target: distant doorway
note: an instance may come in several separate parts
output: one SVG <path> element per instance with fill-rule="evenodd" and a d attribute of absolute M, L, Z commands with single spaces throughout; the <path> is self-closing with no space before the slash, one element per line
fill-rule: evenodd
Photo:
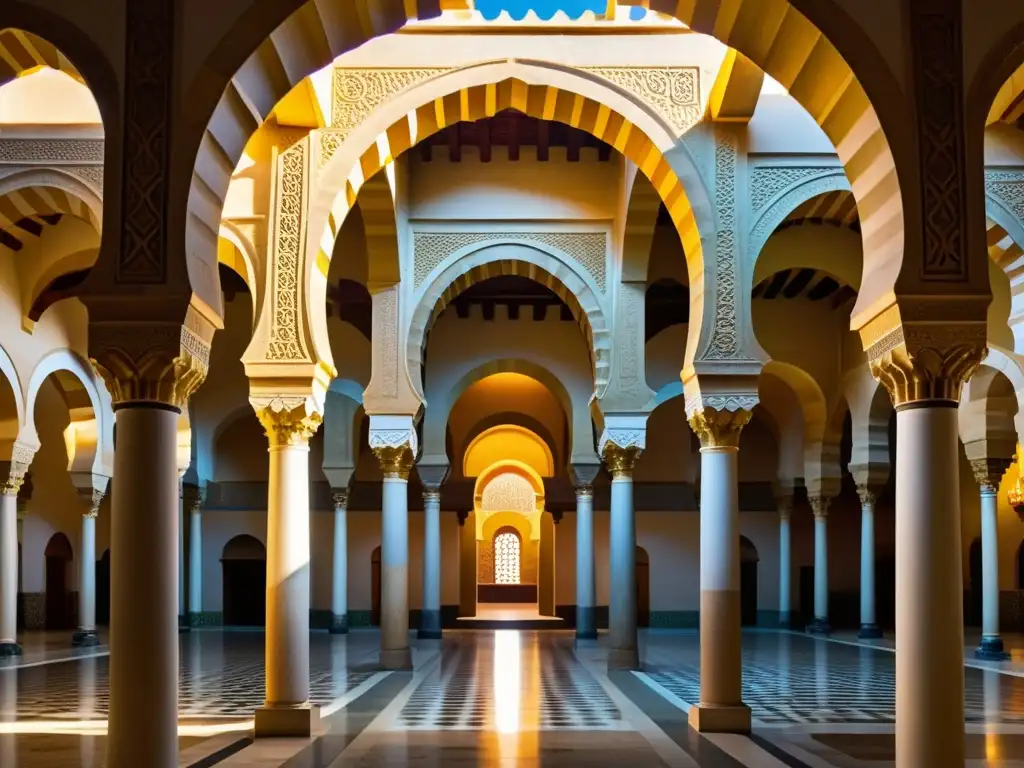
<path fill-rule="evenodd" d="M 757 626 L 757 594 L 758 584 L 757 577 L 759 557 L 756 548 L 748 538 L 740 536 L 740 581 L 741 603 L 741 625 L 746 626 Z"/>
<path fill-rule="evenodd" d="M 62 533 L 56 533 L 50 539 L 45 550 L 45 627 L 49 630 L 58 630 L 71 629 L 73 625 L 69 589 L 69 576 L 73 555 L 71 545 L 67 537 Z"/>
<path fill-rule="evenodd" d="M 637 609 L 637 627 L 650 627 L 650 570 L 649 555 L 643 547 L 637 546 L 635 552 L 636 583 L 637 593 L 636 605 Z"/>
<path fill-rule="evenodd" d="M 969 554 L 969 572 L 970 580 L 966 624 L 970 626 L 979 626 L 981 623 L 982 601 L 982 547 L 980 538 L 975 538 L 970 545 Z"/>
<path fill-rule="evenodd" d="M 110 550 L 107 549 L 97 564 L 96 577 L 96 622 L 100 625 L 109 625 L 110 607 Z"/>
<path fill-rule="evenodd" d="M 239 535 L 228 541 L 222 552 L 222 592 L 223 622 L 225 626 L 243 626 L 250 627 L 265 626 L 266 618 L 266 551 L 264 546 L 257 538 L 247 535 Z"/>
<path fill-rule="evenodd" d="M 381 547 L 379 546 L 372 551 L 371 557 L 371 626 L 379 626 L 381 621 Z"/>

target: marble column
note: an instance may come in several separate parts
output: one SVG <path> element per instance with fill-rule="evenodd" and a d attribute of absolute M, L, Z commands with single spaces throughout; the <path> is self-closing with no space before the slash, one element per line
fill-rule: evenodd
<path fill-rule="evenodd" d="M 188 607 L 187 624 L 191 627 L 199 627 L 202 623 L 202 508 L 202 488 L 194 485 L 185 485 L 183 489 L 183 505 L 188 509 L 189 515 Z"/>
<path fill-rule="evenodd" d="M 408 444 L 388 445 L 375 447 L 374 451 L 380 461 L 383 478 L 382 507 L 381 580 L 381 639 L 380 662 L 382 668 L 392 670 L 413 669 L 409 641 L 408 572 L 408 479 L 412 464 L 413 455 Z"/>
<path fill-rule="evenodd" d="M 442 635 L 441 612 L 441 579 L 440 502 L 441 496 L 439 487 L 425 487 L 423 494 L 424 519 L 423 562 L 422 587 L 423 592 L 419 627 L 417 635 L 419 639 L 440 639 Z"/>
<path fill-rule="evenodd" d="M 577 567 L 576 580 L 576 641 L 597 639 L 594 534 L 593 489 L 591 484 L 581 484 L 576 487 L 576 563 Z"/>
<path fill-rule="evenodd" d="M 791 553 L 791 532 L 790 521 L 792 510 L 792 496 L 787 495 L 780 498 L 778 505 L 779 517 L 779 628 L 784 629 L 790 629 L 792 620 L 791 597 L 792 592 L 791 579 L 792 570 Z"/>
<path fill-rule="evenodd" d="M 72 645 L 76 647 L 90 647 L 98 645 L 95 620 L 96 552 L 96 520 L 103 497 L 103 491 L 90 488 L 88 495 L 84 500 L 87 506 L 82 516 L 82 527 L 78 561 L 79 567 L 79 626 L 72 639 Z"/>
<path fill-rule="evenodd" d="M 178 768 L 178 636 L 176 610 L 177 590 L 177 425 L 180 408 L 145 400 L 146 393 L 127 403 L 114 403 L 117 436 L 111 494 L 111 593 L 109 678 L 110 684 L 107 760 L 108 768 L 132 768 L 143 765 L 153 768 Z"/>
<path fill-rule="evenodd" d="M 34 453 L 15 443 L 10 461 L 0 463 L 0 479 L 4 480 L 0 493 L 0 657 L 21 655 L 22 649 L 17 640 L 18 556 L 18 498 Z"/>
<path fill-rule="evenodd" d="M 752 417 L 749 410 L 722 410 L 704 408 L 691 413 L 689 421 L 701 444 L 700 546 L 700 701 L 689 709 L 689 723 L 696 731 L 713 732 L 748 733 L 751 726 L 750 709 L 742 702 L 741 621 L 739 543 L 738 458 L 740 432 Z"/>
<path fill-rule="evenodd" d="M 810 496 L 809 501 L 814 517 L 814 592 L 813 619 L 806 629 L 809 634 L 823 635 L 831 634 L 828 619 L 828 556 L 827 517 L 828 499 L 822 496 Z"/>
<path fill-rule="evenodd" d="M 875 547 L 874 518 L 876 499 L 875 495 L 867 485 L 858 485 L 858 494 L 861 506 L 860 599 L 860 629 L 857 637 L 864 639 L 876 639 L 882 637 L 882 633 L 877 624 L 875 584 Z"/>
<path fill-rule="evenodd" d="M 330 634 L 348 634 L 347 601 L 347 511 L 349 492 L 343 489 L 334 489 L 333 493 L 334 513 L 334 530 L 332 576 L 332 615 L 330 629 Z"/>
<path fill-rule="evenodd" d="M 310 535 L 309 478 L 309 440 L 322 422 L 319 412 L 308 413 L 303 405 L 290 410 L 269 406 L 257 410 L 257 415 L 265 429 L 269 444 L 267 539 L 266 632 L 265 648 L 266 701 L 255 713 L 255 737 L 309 737 L 319 718 L 319 708 L 309 702 Z"/>
<path fill-rule="evenodd" d="M 975 651 L 975 657 L 979 659 L 1001 661 L 1009 658 L 1000 635 L 999 622 L 999 561 L 998 534 L 998 491 L 1001 478 L 1010 464 L 1009 460 L 982 458 L 971 461 L 972 469 L 980 488 L 982 590 L 982 636 L 980 644 Z"/>
<path fill-rule="evenodd" d="M 180 632 L 188 631 L 186 595 L 185 585 L 187 576 L 185 554 L 184 504 L 183 481 L 179 476 L 178 493 L 179 497 L 178 504 L 178 623 Z"/>
<path fill-rule="evenodd" d="M 635 445 L 620 446 L 608 441 L 602 451 L 604 460 L 612 476 L 610 511 L 610 565 L 609 646 L 608 669 L 639 669 L 639 660 L 637 634 L 637 591 L 635 558 L 636 538 L 632 473 L 642 449 Z"/>

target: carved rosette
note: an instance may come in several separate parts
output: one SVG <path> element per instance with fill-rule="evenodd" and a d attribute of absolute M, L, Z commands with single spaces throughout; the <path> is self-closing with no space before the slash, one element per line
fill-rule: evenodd
<path fill-rule="evenodd" d="M 288 399 L 278 399 L 256 409 L 257 418 L 263 426 L 271 449 L 293 446 L 305 447 L 322 422 L 322 415 L 317 411 L 311 411 L 304 399 L 296 405 Z"/>
<path fill-rule="evenodd" d="M 991 458 L 971 459 L 970 463 L 973 474 L 982 494 L 996 494 L 1003 476 L 1012 463 L 1009 459 Z"/>
<path fill-rule="evenodd" d="M 414 455 L 408 443 L 403 443 L 399 445 L 392 445 L 382 444 L 371 447 L 380 464 L 383 477 L 387 479 L 399 479 L 407 481 L 413 464 Z"/>
<path fill-rule="evenodd" d="M 735 410 L 721 409 L 705 406 L 690 414 L 688 420 L 691 427 L 700 440 L 701 451 L 738 451 L 740 435 L 743 427 L 749 422 L 752 415 L 750 410 L 739 409 Z"/>
<path fill-rule="evenodd" d="M 336 509 L 347 509 L 348 506 L 349 494 L 348 490 L 341 490 L 335 489 L 332 493 L 333 504 Z"/>
<path fill-rule="evenodd" d="M 35 449 L 22 443 L 15 442 L 12 449 L 11 458 L 8 462 L 0 462 L 4 472 L 2 494 L 10 496 L 19 496 L 28 475 L 28 471 L 34 457 Z M 30 495 L 30 482 L 26 490 Z"/>
<path fill-rule="evenodd" d="M 827 518 L 828 512 L 829 499 L 823 496 L 819 496 L 815 495 L 808 498 L 809 503 L 811 507 L 813 515 L 816 520 L 822 520 Z"/>
<path fill-rule="evenodd" d="M 642 453 L 643 448 L 636 444 L 619 445 L 610 441 L 605 443 L 602 452 L 603 459 L 614 479 L 630 479 L 636 464 Z"/>
<path fill-rule="evenodd" d="M 872 505 L 872 507 L 875 505 L 877 497 L 874 491 L 866 484 L 857 484 L 857 491 L 860 502 L 862 506 Z"/>

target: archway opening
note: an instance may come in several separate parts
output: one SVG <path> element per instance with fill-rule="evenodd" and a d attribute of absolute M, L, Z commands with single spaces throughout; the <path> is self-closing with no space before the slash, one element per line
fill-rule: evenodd
<path fill-rule="evenodd" d="M 982 614 L 983 593 L 982 586 L 983 578 L 982 569 L 982 546 L 980 538 L 975 538 L 971 543 L 969 550 L 969 588 L 967 612 L 965 623 L 969 626 L 980 626 Z M 1018 552 L 1018 567 L 1022 560 L 1022 553 L 1024 553 L 1024 546 Z"/>
<path fill-rule="evenodd" d="M 758 581 L 758 565 L 759 557 L 756 547 L 746 536 L 740 536 L 740 577 L 741 607 L 741 626 L 756 626 L 758 607 L 757 597 Z"/>
<path fill-rule="evenodd" d="M 64 630 L 74 628 L 75 618 L 73 614 L 74 602 L 71 598 L 70 587 L 70 580 L 73 552 L 69 539 L 65 534 L 58 532 L 51 537 L 44 551 L 45 561 L 45 627 L 49 630 Z"/>
<path fill-rule="evenodd" d="M 636 603 L 637 609 L 637 627 L 649 627 L 651 615 L 650 602 L 650 564 L 649 555 L 645 548 L 637 546 L 635 552 L 635 562 L 637 597 Z"/>
<path fill-rule="evenodd" d="M 110 549 L 106 549 L 97 563 L 96 570 L 96 624 L 103 626 L 109 625 L 110 619 L 110 574 L 111 556 Z"/>
<path fill-rule="evenodd" d="M 371 626 L 380 626 L 381 616 L 381 546 L 376 546 L 371 554 L 371 615 L 370 620 Z"/>
<path fill-rule="evenodd" d="M 263 544 L 253 536 L 242 534 L 229 540 L 222 551 L 222 598 L 223 622 L 225 626 L 246 627 L 265 626 L 266 606 L 266 550 Z"/>
<path fill-rule="evenodd" d="M 517 585 L 521 583 L 521 556 L 522 542 L 519 532 L 514 528 L 507 526 L 498 530 L 493 538 L 494 561 L 494 583 L 498 585 Z"/>

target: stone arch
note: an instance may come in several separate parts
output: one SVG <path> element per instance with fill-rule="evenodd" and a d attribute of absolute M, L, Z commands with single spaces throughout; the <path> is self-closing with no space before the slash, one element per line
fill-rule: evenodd
<path fill-rule="evenodd" d="M 709 34 L 748 57 L 783 86 L 806 109 L 836 147 L 861 210 L 866 279 L 854 313 L 858 327 L 871 318 L 864 316 L 892 291 L 903 264 L 904 237 L 919 238 L 920 206 L 905 210 L 897 176 L 897 159 L 912 172 L 918 156 L 907 102 L 891 69 L 862 29 L 832 4 L 820 5 L 807 0 L 727 3 L 711 0 L 679 3 L 675 0 L 645 0 L 651 9 L 676 18 L 698 33 Z M 220 211 L 233 168 L 242 154 L 246 140 L 299 80 L 373 37 L 394 31 L 410 20 L 436 16 L 441 9 L 434 0 L 368 0 L 355 6 L 338 2 L 287 0 L 279 4 L 255 7 L 224 36 L 201 70 L 210 74 L 184 96 L 195 112 L 182 139 L 184 156 L 196 156 L 187 210 L 181 212 L 190 257 L 202 262 L 204 209 Z M 877 114 L 872 103 L 887 104 L 887 113 Z M 910 253 L 923 252 L 910 242 Z M 906 227 L 905 212 L 914 218 Z M 890 145 L 900 148 L 898 159 Z"/>
<path fill-rule="evenodd" d="M 36 214 L 64 214 L 79 218 L 91 224 L 99 234 L 102 230 L 103 206 L 100 192 L 82 179 L 57 167 L 18 170 L 0 176 L 0 198 L 16 195 L 20 196 L 18 208 L 23 211 L 30 210 Z"/>
<path fill-rule="evenodd" d="M 257 267 L 259 259 L 255 245 L 249 235 L 236 223 L 225 218 L 221 223 L 219 233 L 220 240 L 231 248 L 218 247 L 218 262 L 225 265 L 241 277 L 247 286 L 253 299 L 254 320 L 258 317 L 265 291 L 261 289 Z"/>
<path fill-rule="evenodd" d="M 540 448 L 544 459 L 543 466 L 534 466 L 535 470 L 542 476 L 553 476 L 555 469 L 555 462 L 553 453 L 549 444 L 539 435 L 526 427 L 510 424 L 498 424 L 484 430 L 475 436 L 466 447 L 463 457 L 463 475 L 467 477 L 474 476 L 470 470 L 470 456 L 474 448 L 487 439 L 492 438 L 499 433 L 503 433 L 523 439 L 529 444 Z"/>
<path fill-rule="evenodd" d="M 223 548 L 221 556 L 222 580 L 222 602 L 223 622 L 225 626 L 261 626 L 265 624 L 266 608 L 266 591 L 262 586 L 266 580 L 266 548 L 263 542 L 251 535 L 239 534 L 227 541 Z"/>
<path fill-rule="evenodd" d="M 66 371 L 78 379 L 87 393 L 97 424 L 97 443 L 92 472 L 109 477 L 113 474 L 114 440 L 114 417 L 109 394 L 106 388 L 96 375 L 93 367 L 76 353 L 68 349 L 58 349 L 44 356 L 36 365 L 29 379 L 25 399 L 26 403 L 24 433 L 28 442 L 38 445 L 38 436 L 35 424 L 35 413 L 36 399 L 42 385 L 51 374 L 61 371 Z"/>
<path fill-rule="evenodd" d="M 559 442 L 551 432 L 546 425 L 533 417 L 522 413 L 507 411 L 490 414 L 483 418 L 471 427 L 467 434 L 469 445 L 480 435 L 496 426 L 509 425 L 520 427 L 533 433 L 545 443 L 552 457 L 552 463 L 556 473 L 559 468 L 565 465 L 564 454 L 559 448 Z M 567 431 L 569 426 L 567 417 Z M 460 458 L 454 455 L 453 459 Z"/>
<path fill-rule="evenodd" d="M 764 372 L 772 375 L 786 383 L 793 391 L 796 396 L 804 415 L 804 456 L 805 480 L 808 480 L 808 469 L 819 472 L 828 421 L 828 410 L 825 397 L 818 383 L 802 369 L 794 365 L 771 359 L 764 367 Z"/>
<path fill-rule="evenodd" d="M 428 331 L 439 314 L 457 295 L 471 286 L 488 278 L 509 275 L 526 277 L 548 287 L 564 301 L 579 324 L 590 347 L 595 380 L 595 391 L 600 391 L 608 383 L 612 340 L 599 290 L 592 277 L 561 250 L 547 243 L 527 239 L 527 232 L 520 239 L 514 232 L 479 243 L 474 243 L 455 250 L 432 270 L 424 281 L 425 288 L 417 291 L 417 298 L 411 318 L 406 347 L 408 368 L 413 386 L 422 399 L 422 357 Z"/>
<path fill-rule="evenodd" d="M 6 419 L 0 420 L 0 437 L 14 439 L 20 430 L 21 425 L 25 423 L 27 411 L 26 407 L 22 380 L 12 360 L 4 347 L 0 343 L 0 372 L 11 392 L 15 406 L 15 421 L 9 424 Z"/>
<path fill-rule="evenodd" d="M 1019 367 L 1001 367 L 998 351 L 994 356 L 990 352 L 978 370 L 964 388 L 958 413 L 960 439 L 968 449 L 968 458 L 1009 458 L 1015 453 L 1018 440 L 1015 422 L 1020 411 L 1020 399 L 1021 392 L 1018 388 L 1022 377 Z M 989 359 L 996 365 L 989 366 Z"/>

